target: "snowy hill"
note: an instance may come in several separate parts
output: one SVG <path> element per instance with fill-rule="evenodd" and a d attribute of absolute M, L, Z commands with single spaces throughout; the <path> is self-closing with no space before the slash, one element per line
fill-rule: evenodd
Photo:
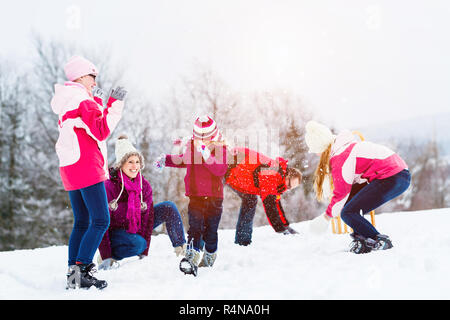
<path fill-rule="evenodd" d="M 450 278 L 448 272 L 450 265 L 450 234 L 447 229 L 450 224 L 450 208 L 424 211 L 391 213 L 376 215 L 376 223 L 379 231 L 390 235 L 394 245 L 394 249 L 361 255 L 346 252 L 351 238 L 347 235 L 334 235 L 330 232 L 322 237 L 318 237 L 308 232 L 309 221 L 292 224 L 302 234 L 285 236 L 277 234 L 268 226 L 254 229 L 254 243 L 248 247 L 239 247 L 233 243 L 234 230 L 219 230 L 219 253 L 214 269 L 200 269 L 197 277 L 183 275 L 178 269 L 179 258 L 175 257 L 167 236 L 163 234 L 153 238 L 149 257 L 142 260 L 132 258 L 122 261 L 120 268 L 108 271 L 98 271 L 97 277 L 108 281 L 109 285 L 105 290 L 65 290 L 67 247 L 62 246 L 7 252 L 0 252 L 0 299 L 136 299 L 207 300 L 312 299 L 450 299 Z"/>
<path fill-rule="evenodd" d="M 443 155 L 450 155 L 450 113 L 440 113 L 440 114 L 410 118 L 406 118 L 401 121 L 387 122 L 383 124 L 376 124 L 355 129 L 364 134 L 365 139 L 376 142 L 383 143 L 402 141 L 406 142 L 411 141 L 415 141 L 418 143 L 430 142 L 434 139 L 442 149 Z"/>

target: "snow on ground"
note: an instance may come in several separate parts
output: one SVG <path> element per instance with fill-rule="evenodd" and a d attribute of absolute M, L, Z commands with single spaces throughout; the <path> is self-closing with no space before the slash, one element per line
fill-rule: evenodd
<path fill-rule="evenodd" d="M 200 268 L 198 278 L 182 274 L 178 268 L 179 259 L 174 254 L 168 238 L 165 234 L 153 237 L 149 257 L 142 260 L 135 258 L 123 260 L 119 269 L 97 272 L 97 278 L 108 280 L 108 287 L 102 291 L 94 289 L 86 290 L 65 290 L 67 246 L 57 246 L 37 249 L 0 252 L 0 299 L 124 299 L 201 300 L 318 299 L 450 299 L 450 278 L 447 273 L 450 268 L 450 208 L 424 211 L 391 213 L 376 216 L 376 224 L 379 231 L 389 235 L 393 239 L 394 249 L 359 255 L 347 252 L 351 238 L 347 235 L 335 235 L 330 232 L 320 237 L 308 233 L 309 221 L 291 225 L 301 233 L 288 236 L 277 234 L 268 226 L 255 228 L 252 246 L 241 247 L 234 244 L 234 230 L 220 230 L 218 258 L 213 268 Z"/>

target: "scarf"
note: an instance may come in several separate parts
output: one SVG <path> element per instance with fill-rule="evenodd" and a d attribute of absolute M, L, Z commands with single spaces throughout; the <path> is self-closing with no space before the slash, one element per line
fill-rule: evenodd
<path fill-rule="evenodd" d="M 121 172 L 120 173 L 122 176 L 123 186 L 127 192 L 128 196 L 128 200 L 126 217 L 129 223 L 127 232 L 132 233 L 136 233 L 140 230 L 141 226 L 141 194 L 142 190 L 141 181 L 141 173 L 139 173 L 133 181 L 127 176 Z"/>

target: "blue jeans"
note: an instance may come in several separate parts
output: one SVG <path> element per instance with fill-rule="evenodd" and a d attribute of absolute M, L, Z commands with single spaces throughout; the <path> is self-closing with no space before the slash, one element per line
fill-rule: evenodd
<path fill-rule="evenodd" d="M 69 191 L 69 198 L 71 203 L 74 216 L 74 223 L 72 232 L 69 239 L 68 249 L 69 254 L 68 265 L 74 265 L 77 261 L 86 264 L 91 263 L 95 253 L 102 239 L 104 234 L 108 228 L 110 220 L 107 197 L 104 183 L 101 182 L 94 185 L 74 191 Z"/>
<path fill-rule="evenodd" d="M 236 225 L 235 242 L 236 244 L 245 245 L 249 245 L 251 242 L 253 226 L 253 221 L 256 211 L 257 204 L 258 200 L 258 196 L 251 194 L 245 194 L 237 191 L 233 189 L 239 196 L 242 200 L 237 223 Z"/>
<path fill-rule="evenodd" d="M 205 250 L 210 253 L 216 252 L 218 245 L 218 230 L 223 208 L 222 204 L 223 200 L 222 198 L 208 197 L 190 197 L 190 200 L 188 208 L 189 223 L 188 240 L 189 244 L 192 240 L 193 248 L 198 251 L 202 250 L 204 245 Z"/>
<path fill-rule="evenodd" d="M 375 180 L 368 184 L 355 194 L 352 198 L 348 199 L 341 212 L 341 217 L 343 221 L 353 229 L 355 233 L 365 237 L 374 239 L 379 233 L 371 223 L 360 214 L 361 210 L 363 214 L 368 213 L 387 202 L 398 196 L 408 189 L 411 180 L 411 176 L 408 170 L 405 169 L 395 175 L 385 179 Z"/>
<path fill-rule="evenodd" d="M 125 229 L 117 229 L 109 231 L 111 246 L 112 258 L 116 260 L 121 260 L 124 258 L 129 257 L 136 256 L 142 253 L 147 247 L 147 243 L 145 239 L 141 235 L 137 234 L 128 233 Z"/>
<path fill-rule="evenodd" d="M 166 223 L 167 232 L 173 247 L 176 247 L 186 243 L 181 216 L 176 206 L 173 202 L 165 201 L 154 206 L 154 221 L 153 228 L 158 227 L 161 223 Z M 123 229 L 117 229 L 110 232 L 110 239 L 112 255 L 115 260 L 120 260 L 124 258 L 139 255 L 147 248 L 147 242 L 140 234 L 132 234 Z"/>
<path fill-rule="evenodd" d="M 167 232 L 170 239 L 173 247 L 176 247 L 186 243 L 185 235 L 182 221 L 181 216 L 175 204 L 169 201 L 159 203 L 154 206 L 154 228 L 158 227 L 160 224 L 165 223 Z"/>

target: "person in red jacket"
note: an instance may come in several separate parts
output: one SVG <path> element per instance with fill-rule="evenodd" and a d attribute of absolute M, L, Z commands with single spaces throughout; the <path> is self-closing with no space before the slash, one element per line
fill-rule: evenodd
<path fill-rule="evenodd" d="M 242 199 L 236 230 L 235 243 L 246 246 L 251 243 L 253 220 L 256 210 L 258 196 L 260 196 L 269 222 L 275 231 L 280 233 L 291 234 L 298 233 L 290 227 L 281 203 L 281 196 L 285 191 L 296 188 L 301 182 L 302 176 L 299 170 L 288 166 L 288 161 L 279 157 L 272 159 L 256 151 L 245 148 L 234 148 L 232 152 L 234 159 L 232 160 L 226 175 L 226 184 L 234 190 Z"/>

